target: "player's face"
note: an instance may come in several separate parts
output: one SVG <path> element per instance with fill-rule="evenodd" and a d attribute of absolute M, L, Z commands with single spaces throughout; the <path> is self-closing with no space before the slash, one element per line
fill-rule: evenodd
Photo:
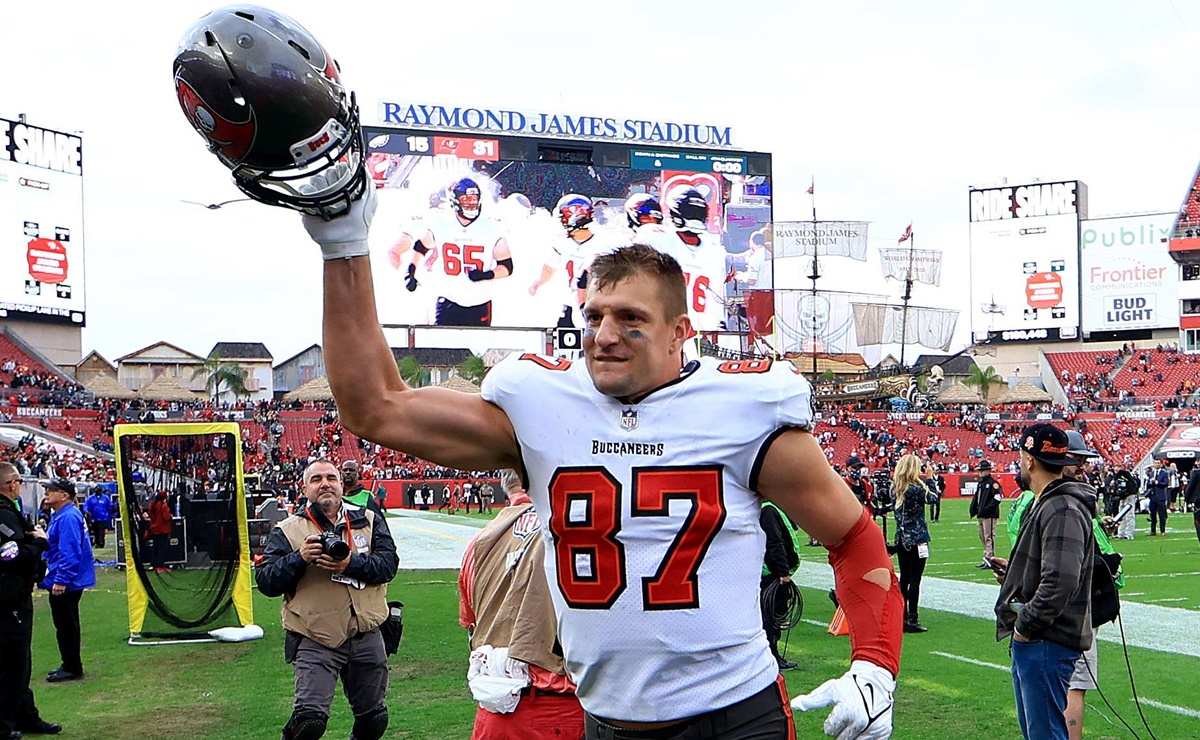
<path fill-rule="evenodd" d="M 586 324 L 584 335 L 584 355 L 595 387 L 603 394 L 617 397 L 634 396 L 651 390 L 678 377 L 681 365 L 681 346 L 691 327 L 685 314 L 670 322 L 665 317 L 658 284 L 650 277 L 638 274 L 600 291 L 590 286 L 584 309 Z"/>

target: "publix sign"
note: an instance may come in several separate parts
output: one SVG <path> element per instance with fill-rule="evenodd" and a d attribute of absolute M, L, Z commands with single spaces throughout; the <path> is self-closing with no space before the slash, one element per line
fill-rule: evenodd
<path fill-rule="evenodd" d="M 1083 220 L 1080 228 L 1082 323 L 1084 333 L 1177 327 L 1179 322 L 1177 287 L 1179 268 L 1170 256 L 1168 241 L 1175 216 L 1174 212 L 1136 216 Z"/>

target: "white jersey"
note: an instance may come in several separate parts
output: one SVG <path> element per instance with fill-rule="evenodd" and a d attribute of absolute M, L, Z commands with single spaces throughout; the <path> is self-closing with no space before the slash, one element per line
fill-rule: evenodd
<path fill-rule="evenodd" d="M 424 226 L 434 236 L 434 243 L 426 246 L 437 252 L 436 260 L 429 266 L 433 276 L 432 282 L 437 294 L 461 306 L 479 306 L 491 300 L 494 292 L 493 281 L 471 282 L 466 274 L 472 270 L 486 271 L 496 268 L 495 247 L 504 234 L 502 225 L 493 219 L 482 216 L 463 226 L 453 211 L 442 211 L 431 215 Z"/>
<path fill-rule="evenodd" d="M 580 243 L 568 235 L 552 244 L 556 269 L 564 269 L 569 288 L 573 290 L 578 287 L 578 280 L 589 268 L 596 256 L 615 250 L 620 244 L 603 232 L 591 231 L 589 238 Z"/>
<path fill-rule="evenodd" d="M 788 363 L 765 360 L 721 362 L 708 358 L 688 365 L 681 377 L 635 404 L 602 395 L 594 388 L 585 363 L 525 354 L 508 358 L 490 372 L 482 385 L 483 398 L 501 407 L 513 423 L 528 477 L 528 491 L 546 527 L 546 572 L 557 614 L 566 667 L 585 710 L 597 716 L 636 722 L 657 722 L 683 718 L 741 701 L 775 681 L 779 671 L 762 629 L 757 599 L 766 538 L 759 525 L 761 501 L 754 492 L 756 471 L 776 431 L 786 427 L 812 428 L 811 387 Z M 705 412 L 720 417 L 720 423 L 698 423 Z"/>
<path fill-rule="evenodd" d="M 719 331 L 725 318 L 725 252 L 718 235 L 710 232 L 695 233 L 678 231 L 660 224 L 641 225 L 635 235 L 634 242 L 652 247 L 675 258 L 683 269 L 687 282 L 688 314 L 696 331 Z M 688 238 L 695 240 L 696 244 L 688 244 Z"/>

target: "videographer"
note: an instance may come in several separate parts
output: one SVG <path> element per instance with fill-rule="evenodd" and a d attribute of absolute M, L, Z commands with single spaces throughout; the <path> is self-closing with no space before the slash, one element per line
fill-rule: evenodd
<path fill-rule="evenodd" d="M 847 459 L 846 472 L 843 476 L 844 481 L 858 500 L 865 506 L 871 506 L 873 490 L 871 485 L 869 472 L 858 456 L 853 456 Z"/>
<path fill-rule="evenodd" d="M 395 547 L 384 517 L 343 501 L 342 477 L 331 462 L 321 459 L 308 465 L 303 474 L 303 492 L 309 503 L 271 530 L 256 579 L 259 590 L 268 597 L 284 596 L 280 619 L 285 630 L 285 660 L 293 665 L 295 684 L 294 711 L 282 731 L 283 740 L 315 740 L 323 736 L 339 675 L 355 718 L 351 740 L 379 740 L 387 730 L 388 716 L 385 701 L 388 679 L 384 641 L 379 626 L 388 618 L 387 585 L 395 576 L 399 565 Z"/>

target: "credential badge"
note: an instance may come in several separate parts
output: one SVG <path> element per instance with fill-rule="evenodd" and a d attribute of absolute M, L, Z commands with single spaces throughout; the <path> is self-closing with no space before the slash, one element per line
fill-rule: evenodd
<path fill-rule="evenodd" d="M 621 428 L 626 431 L 631 431 L 637 428 L 638 424 L 638 413 L 636 409 L 624 409 L 621 413 Z"/>

